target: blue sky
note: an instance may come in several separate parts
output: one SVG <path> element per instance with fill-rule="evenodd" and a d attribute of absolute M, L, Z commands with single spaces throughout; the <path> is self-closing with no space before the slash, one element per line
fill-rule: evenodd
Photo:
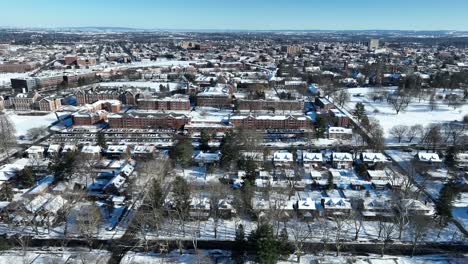
<path fill-rule="evenodd" d="M 325 29 L 347 30 L 352 29 L 389 29 L 434 30 L 442 29 L 455 30 L 468 30 L 468 0 L 188 0 L 184 1 L 176 0 L 70 0 L 7 0 L 1 2 L 0 26 L 17 27 L 56 27 L 101 26 L 173 29 L 242 29 L 250 30 L 261 29 L 267 30 L 282 29 Z"/>

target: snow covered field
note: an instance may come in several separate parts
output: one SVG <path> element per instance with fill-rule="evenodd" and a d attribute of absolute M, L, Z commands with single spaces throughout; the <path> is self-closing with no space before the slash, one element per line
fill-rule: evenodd
<path fill-rule="evenodd" d="M 385 255 L 382 257 L 378 255 L 360 256 L 347 254 L 345 253 L 337 257 L 335 252 L 325 252 L 316 255 L 309 254 L 301 256 L 301 260 L 299 263 L 334 263 L 339 264 L 343 263 L 370 264 L 411 264 L 434 263 L 442 264 L 449 263 L 465 263 L 467 256 L 463 255 L 450 255 L 446 254 L 434 255 L 416 256 L 412 258 L 408 256 L 395 256 Z M 125 264 L 173 263 L 236 263 L 230 259 L 230 251 L 214 250 L 207 251 L 205 250 L 200 250 L 196 252 L 186 250 L 181 254 L 177 251 L 172 251 L 167 254 L 147 253 L 138 253 L 130 251 L 123 257 L 120 263 Z M 295 255 L 291 255 L 288 260 L 281 260 L 277 263 L 285 264 L 288 263 L 298 263 Z"/>
<path fill-rule="evenodd" d="M 16 130 L 16 136 L 25 136 L 30 128 L 34 128 L 47 127 L 57 120 L 55 113 L 51 113 L 44 115 L 33 115 L 35 116 L 27 115 L 20 115 L 16 113 L 8 111 L 7 114 L 15 126 Z"/>
<path fill-rule="evenodd" d="M 25 136 L 30 128 L 46 127 L 50 126 L 54 122 L 58 120 L 54 113 L 50 113 L 45 115 L 20 115 L 11 111 L 7 111 L 7 115 L 8 115 L 15 126 L 16 130 L 16 135 L 17 137 L 21 136 Z M 63 113 L 58 114 L 63 116 Z"/>
<path fill-rule="evenodd" d="M 360 102 L 364 104 L 369 117 L 373 117 L 378 120 L 384 129 L 388 141 L 392 142 L 396 141 L 389 136 L 389 130 L 396 125 L 410 125 L 420 124 L 424 126 L 432 123 L 448 121 L 461 121 L 464 115 L 468 114 L 468 103 L 464 103 L 461 107 L 455 109 L 444 102 L 439 100 L 437 102 L 437 109 L 433 111 L 430 110 L 429 101 L 424 99 L 420 101 L 418 99 L 414 99 L 406 110 L 397 114 L 390 104 L 385 101 L 374 101 L 370 98 L 370 94 L 373 88 L 353 88 L 348 90 L 351 96 L 350 100 L 346 105 L 348 110 L 354 110 L 356 103 Z M 391 91 L 396 88 L 390 88 Z M 445 93 L 449 93 L 448 89 Z M 442 93 L 442 90 L 437 94 Z"/>
<path fill-rule="evenodd" d="M 169 90 L 172 91 L 176 90 L 180 88 L 180 84 L 179 83 L 171 82 L 159 82 L 141 81 L 137 81 L 135 82 L 108 82 L 100 83 L 101 88 L 102 87 L 132 87 L 144 89 L 149 89 L 154 92 L 159 92 L 160 90 L 160 85 L 164 85 L 165 87 L 169 86 Z"/>
<path fill-rule="evenodd" d="M 0 86 L 6 85 L 10 85 L 11 81 L 11 78 L 20 78 L 27 77 L 28 75 L 28 73 L 0 73 Z"/>

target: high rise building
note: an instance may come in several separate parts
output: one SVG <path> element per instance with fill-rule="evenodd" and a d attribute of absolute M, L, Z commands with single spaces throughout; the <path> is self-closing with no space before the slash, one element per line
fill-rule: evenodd
<path fill-rule="evenodd" d="M 374 50 L 379 48 L 379 40 L 377 39 L 370 39 L 370 40 L 368 44 L 368 49 L 370 50 Z"/>

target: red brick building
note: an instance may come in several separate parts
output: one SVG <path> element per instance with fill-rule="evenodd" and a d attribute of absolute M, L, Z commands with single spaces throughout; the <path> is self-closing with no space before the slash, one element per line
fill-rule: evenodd
<path fill-rule="evenodd" d="M 234 126 L 236 128 L 261 129 L 288 129 L 311 128 L 312 126 L 312 121 L 310 117 L 302 115 L 262 115 L 256 116 L 251 114 L 249 115 L 240 115 L 231 117 L 230 121 Z"/>
<path fill-rule="evenodd" d="M 40 100 L 39 101 L 39 110 L 42 111 L 55 111 L 59 110 L 62 106 L 61 104 L 61 100 L 58 98 L 44 98 Z"/>
<path fill-rule="evenodd" d="M 187 116 L 182 114 L 158 114 L 136 113 L 127 113 L 123 114 L 112 114 L 108 116 L 108 122 L 110 128 L 164 128 L 181 129 L 184 125 L 189 123 L 191 119 Z"/>
<path fill-rule="evenodd" d="M 299 111 L 304 110 L 304 101 L 294 100 L 275 100 L 277 101 L 269 100 L 253 100 L 240 99 L 238 102 L 238 110 L 249 110 L 253 111 L 264 110 L 268 110 L 272 109 L 276 110 Z"/>
<path fill-rule="evenodd" d="M 190 101 L 188 96 L 182 95 L 177 95 L 172 97 L 166 98 L 146 98 L 138 99 L 137 102 L 138 108 L 144 110 L 183 110 L 187 111 L 190 110 Z"/>
<path fill-rule="evenodd" d="M 87 126 L 96 124 L 107 119 L 107 112 L 103 111 L 98 111 L 96 112 L 82 112 L 76 113 L 72 115 L 74 125 L 77 126 Z"/>

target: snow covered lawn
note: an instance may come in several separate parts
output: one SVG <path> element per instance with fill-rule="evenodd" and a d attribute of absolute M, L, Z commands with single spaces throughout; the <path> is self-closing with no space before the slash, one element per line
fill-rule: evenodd
<path fill-rule="evenodd" d="M 20 115 L 14 112 L 8 111 L 7 114 L 15 126 L 16 130 L 16 137 L 27 135 L 28 129 L 34 128 L 47 127 L 57 120 L 55 113 L 51 113 L 44 115 L 33 115 L 35 116 L 28 115 Z"/>
<path fill-rule="evenodd" d="M 387 138 L 389 142 L 396 142 L 389 134 L 389 130 L 396 125 L 410 125 L 420 124 L 424 126 L 428 125 L 432 123 L 451 121 L 461 121 L 464 115 L 468 114 L 468 103 L 465 103 L 461 106 L 455 109 L 453 107 L 449 107 L 445 102 L 438 100 L 437 109 L 433 111 L 430 110 L 429 101 L 424 99 L 420 101 L 418 99 L 414 99 L 406 110 L 397 114 L 390 104 L 385 99 L 382 101 L 374 101 L 370 98 L 370 94 L 373 88 L 353 88 L 348 90 L 350 94 L 350 100 L 346 105 L 348 110 L 354 110 L 356 103 L 360 102 L 364 104 L 369 117 L 373 117 L 378 120 L 384 129 Z M 396 88 L 389 88 L 390 91 Z"/>

